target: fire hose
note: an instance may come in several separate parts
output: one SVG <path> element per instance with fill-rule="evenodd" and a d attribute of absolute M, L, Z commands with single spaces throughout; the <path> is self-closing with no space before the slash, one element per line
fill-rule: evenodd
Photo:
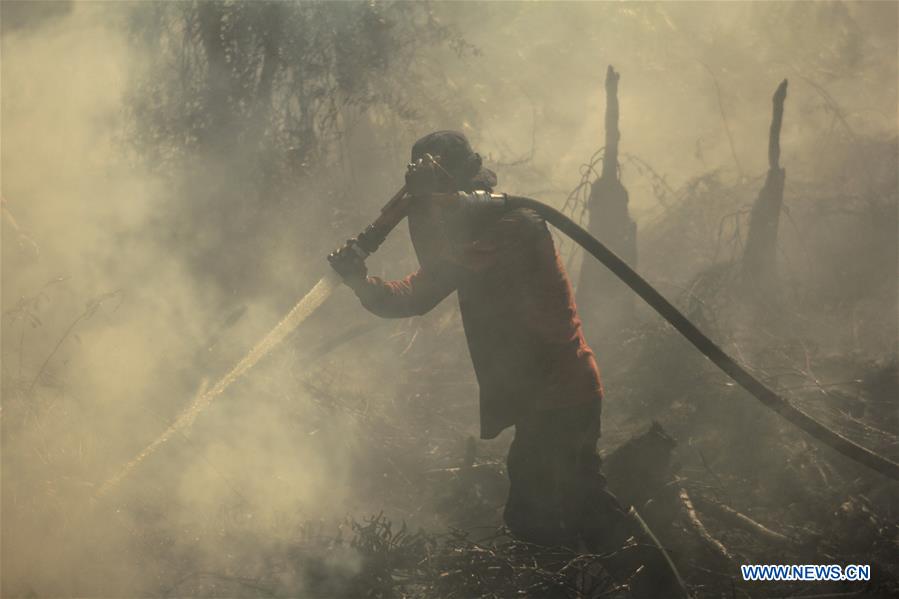
<path fill-rule="evenodd" d="M 498 215 L 507 210 L 525 209 L 532 210 L 575 242 L 606 267 L 662 317 L 707 358 L 745 390 L 765 406 L 828 447 L 890 479 L 899 481 L 899 464 L 856 443 L 819 422 L 763 383 L 707 336 L 648 282 L 605 245 L 567 216 L 549 205 L 527 197 L 477 191 L 471 193 L 461 192 L 457 193 L 457 209 L 469 212 L 489 212 Z M 339 251 L 354 251 L 363 258 L 374 252 L 389 233 L 404 217 L 413 198 L 403 187 L 382 210 L 381 216 L 360 235 Z"/>

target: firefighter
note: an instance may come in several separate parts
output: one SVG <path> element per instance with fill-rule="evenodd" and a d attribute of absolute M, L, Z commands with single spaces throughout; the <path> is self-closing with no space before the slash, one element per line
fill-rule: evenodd
<path fill-rule="evenodd" d="M 401 280 L 387 281 L 368 275 L 363 259 L 355 252 L 333 252 L 328 259 L 367 310 L 384 318 L 401 318 L 425 314 L 456 291 L 471 358 L 480 389 L 480 422 L 482 439 L 491 439 L 510 426 L 516 429 L 506 462 L 510 487 L 503 520 L 513 535 L 528 542 L 574 546 L 583 541 L 592 549 L 614 546 L 626 537 L 625 514 L 606 488 L 597 451 L 603 392 L 596 360 L 583 335 L 571 285 L 547 225 L 535 212 L 521 209 L 498 214 L 467 214 L 452 203 L 457 191 L 491 191 L 497 183 L 495 173 L 485 168 L 463 133 L 439 130 L 414 143 L 406 189 L 415 196 L 408 215 L 410 234 L 421 267 Z"/>

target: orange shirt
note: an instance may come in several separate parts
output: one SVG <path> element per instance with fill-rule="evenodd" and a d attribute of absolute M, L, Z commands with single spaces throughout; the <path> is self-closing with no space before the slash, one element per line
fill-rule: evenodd
<path fill-rule="evenodd" d="M 392 319 L 427 313 L 453 291 L 457 292 L 463 324 L 480 391 L 481 438 L 492 438 L 524 416 L 539 411 L 576 405 L 602 399 L 602 389 L 596 361 L 583 336 L 570 283 L 545 221 L 530 210 L 515 210 L 478 222 L 453 222 L 452 213 L 425 199 L 414 202 L 409 217 L 410 234 L 421 268 L 399 281 L 385 281 L 373 276 L 355 290 L 363 305 L 374 314 Z"/>

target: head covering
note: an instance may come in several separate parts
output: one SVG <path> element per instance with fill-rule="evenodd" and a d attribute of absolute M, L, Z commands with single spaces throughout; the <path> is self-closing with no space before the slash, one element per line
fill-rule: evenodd
<path fill-rule="evenodd" d="M 497 183 L 496 174 L 491 170 L 483 167 L 481 157 L 474 151 L 465 135 L 456 131 L 443 130 L 431 133 L 418 140 L 412 147 L 412 163 L 422 158 L 425 153 L 440 157 L 439 164 L 452 175 L 460 189 L 464 191 L 481 190 L 490 191 Z"/>

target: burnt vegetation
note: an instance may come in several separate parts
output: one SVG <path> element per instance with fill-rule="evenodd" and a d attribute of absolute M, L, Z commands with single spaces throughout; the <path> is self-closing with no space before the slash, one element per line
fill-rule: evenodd
<path fill-rule="evenodd" d="M 66 364 L 80 349 L 78 333 L 126 301 L 118 290 L 101 290 L 68 320 L 52 315 L 67 283 L 60 278 L 3 309 L 3 403 L 4 515 L 32 522 L 101 518 L 99 510 L 113 510 L 124 544 L 153 564 L 140 594 L 177 597 L 633 597 L 632 580 L 610 565 L 640 551 L 638 539 L 606 555 L 516 542 L 500 526 L 506 490 L 504 438 L 490 443 L 476 441 L 477 393 L 455 308 L 449 301 L 421 320 L 373 322 L 346 297 L 326 306 L 264 367 L 258 384 L 241 386 L 216 418 L 199 418 L 189 436 L 177 439 L 109 502 L 74 512 L 74 502 L 87 506 L 96 483 L 119 466 L 90 431 L 95 405 L 67 394 Z M 151 166 L 169 191 L 160 210 L 137 235 L 188 270 L 209 296 L 220 327 L 197 341 L 196 357 L 176 371 L 187 387 L 223 371 L 245 350 L 227 337 L 259 295 L 276 308 L 288 307 L 332 247 L 374 215 L 401 175 L 388 170 L 405 158 L 410 140 L 425 129 L 477 126 L 478 98 L 457 92 L 433 55 L 477 62 L 480 45 L 425 3 L 148 2 L 127 12 L 134 43 L 150 58 L 136 71 L 126 103 L 125 145 L 135 161 Z M 768 173 L 718 165 L 671 181 L 640 156 L 637 132 L 618 131 L 561 184 L 573 189 L 552 199 L 585 226 L 609 197 L 620 226 L 597 225 L 621 233 L 621 245 L 644 275 L 731 355 L 816 420 L 884 457 L 899 461 L 899 376 L 896 347 L 897 163 L 896 134 L 855 130 L 850 109 L 827 92 L 841 77 L 801 55 L 788 91 L 813 97 L 831 121 L 814 154 L 798 155 L 781 140 L 781 125 L 797 118 L 780 77 L 771 81 L 772 103 L 757 108 L 768 120 Z M 899 591 L 899 485 L 834 452 L 757 403 L 644 306 L 618 296 L 617 318 L 601 320 L 604 288 L 582 287 L 576 298 L 599 355 L 607 396 L 601 445 L 611 490 L 641 514 L 678 567 L 690 594 L 699 597 L 895 596 Z M 247 524 L 259 497 L 250 498 L 233 466 L 211 459 L 200 463 L 228 488 L 192 523 L 170 520 L 171 463 L 193 460 L 240 420 L 239 401 L 275 411 L 286 434 L 345 456 L 340 479 L 351 497 L 344 519 L 303 514 L 302 524 Z M 869 583 L 745 583 L 739 575 L 740 564 L 871 564 Z M 38 255 L 41 244 L 4 202 L 4 251 Z M 113 594 L 129 586 L 99 566 L 81 575 L 81 594 Z M 4 596 L 60 594 L 60 587 L 4 582 Z M 821 9 L 821 19 L 844 19 L 843 56 L 860 51 L 850 18 Z M 393 275 L 415 262 L 399 243 L 382 251 Z M 161 431 L 181 406 L 176 397 L 161 399 L 153 415 Z M 214 538 L 223 551 L 214 559 L 191 549 L 191 538 Z M 584 260 L 569 241 L 558 240 L 573 278 Z M 653 209 L 634 217 L 627 210 L 637 192 L 651 197 Z M 62 420 L 68 432 L 48 442 L 41 428 Z M 36 337 L 50 350 L 37 360 L 24 357 Z M 146 439 L 116 440 L 129 456 Z M 534 152 L 499 176 L 532 167 Z M 617 92 L 620 75 L 610 68 L 607 81 Z M 641 74 L 622 72 L 621 90 Z M 600 94 L 603 69 L 590 74 Z M 304 273 L 287 279 L 282 266 Z M 278 268 L 258 267 L 269 258 Z"/>

